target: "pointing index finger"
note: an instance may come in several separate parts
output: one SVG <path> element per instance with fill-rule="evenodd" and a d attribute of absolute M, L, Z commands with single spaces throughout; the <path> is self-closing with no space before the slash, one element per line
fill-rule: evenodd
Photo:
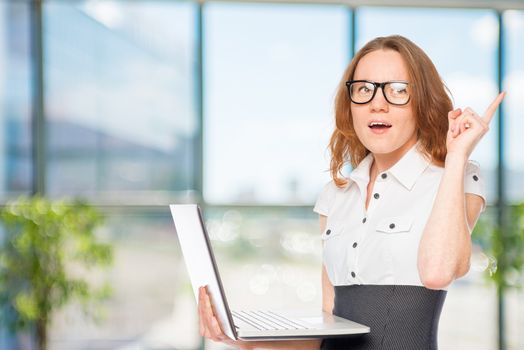
<path fill-rule="evenodd" d="M 486 110 L 482 119 L 488 124 L 490 123 L 494 115 L 496 110 L 501 103 L 504 98 L 506 94 L 506 92 L 501 92 L 489 106 Z"/>

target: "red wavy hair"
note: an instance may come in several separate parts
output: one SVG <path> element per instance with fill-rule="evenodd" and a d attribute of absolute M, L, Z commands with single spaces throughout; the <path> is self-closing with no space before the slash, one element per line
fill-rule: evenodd
<path fill-rule="evenodd" d="M 432 62 L 422 49 L 407 38 L 397 35 L 383 37 L 378 37 L 369 42 L 357 52 L 345 71 L 337 89 L 335 100 L 335 129 L 331 137 L 329 145 L 331 155 L 330 170 L 331 176 L 337 187 L 343 187 L 348 183 L 341 173 L 342 167 L 348 162 L 355 168 L 364 159 L 369 152 L 359 140 L 353 127 L 353 120 L 350 108 L 351 104 L 345 82 L 352 79 L 356 68 L 359 62 L 366 54 L 378 50 L 393 50 L 399 53 L 405 61 L 408 70 L 409 80 L 412 87 L 410 101 L 416 121 L 417 137 L 423 152 L 432 163 L 442 166 L 447 152 L 446 145 L 446 135 L 448 128 L 448 121 L 447 114 L 452 108 L 452 102 L 448 90 Z"/>

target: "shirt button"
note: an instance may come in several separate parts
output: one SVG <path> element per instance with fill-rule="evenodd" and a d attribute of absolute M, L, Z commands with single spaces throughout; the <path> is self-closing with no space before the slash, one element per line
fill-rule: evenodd
<path fill-rule="evenodd" d="M 390 229 L 394 229 L 395 228 L 395 224 L 393 223 L 392 222 L 389 226 Z"/>
<path fill-rule="evenodd" d="M 473 175 L 473 179 L 474 181 L 478 181 L 478 179 L 479 179 L 477 175 Z"/>
<path fill-rule="evenodd" d="M 326 235 L 329 235 L 331 232 L 331 230 L 329 229 L 326 231 Z"/>
<path fill-rule="evenodd" d="M 375 193 L 374 196 L 375 199 L 377 199 L 381 196 L 377 193 Z"/>
<path fill-rule="evenodd" d="M 354 248 L 356 248 L 358 244 L 356 243 L 358 242 L 354 242 L 352 246 Z"/>
<path fill-rule="evenodd" d="M 365 223 L 367 219 L 366 218 L 365 216 L 362 220 L 362 223 Z"/>
<path fill-rule="evenodd" d="M 384 174 L 381 174 L 382 179 L 386 179 L 387 178 L 387 174 L 386 173 L 382 173 Z"/>
<path fill-rule="evenodd" d="M 351 274 L 351 275 L 354 279 L 356 276 L 355 272 L 352 271 Z"/>

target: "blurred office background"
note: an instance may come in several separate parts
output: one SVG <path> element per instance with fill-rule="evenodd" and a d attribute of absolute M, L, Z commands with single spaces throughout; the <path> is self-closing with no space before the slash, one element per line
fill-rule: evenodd
<path fill-rule="evenodd" d="M 363 1 L 241 1 L 95 0 L 77 1 L 55 0 L 0 0 L 0 204 L 22 195 L 38 192 L 52 198 L 83 196 L 102 210 L 107 220 L 103 230 L 115 247 L 115 265 L 106 273 L 115 293 L 103 306 L 104 318 L 97 324 L 86 319 L 78 306 L 70 305 L 57 314 L 51 327 L 50 349 L 223 349 L 220 345 L 200 340 L 195 304 L 167 206 L 171 203 L 198 202 L 203 206 L 231 307 L 320 308 L 320 277 L 321 247 L 317 218 L 311 208 L 323 184 L 329 181 L 327 144 L 333 125 L 333 98 L 340 78 L 353 53 L 372 37 L 401 33 L 416 42 L 430 55 L 453 94 L 455 105 L 484 111 L 501 86 L 509 92 L 503 106 L 503 153 L 499 155 L 497 119 L 474 153 L 484 172 L 490 208 L 499 200 L 497 169 L 501 155 L 505 163 L 505 202 L 512 204 L 524 201 L 524 139 L 520 134 L 524 129 L 524 1 L 484 1 L 466 0 L 454 2 L 426 1 L 373 1 L 366 7 Z M 495 288 L 483 279 L 484 258 L 477 247 L 471 273 L 451 286 L 441 319 L 439 339 L 442 349 L 495 349 L 497 345 L 497 301 Z M 524 349 L 524 294 L 514 289 L 506 294 L 505 333 L 508 349 Z"/>

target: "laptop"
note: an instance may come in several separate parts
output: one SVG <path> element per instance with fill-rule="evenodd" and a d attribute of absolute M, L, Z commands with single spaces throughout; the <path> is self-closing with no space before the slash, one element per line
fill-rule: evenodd
<path fill-rule="evenodd" d="M 225 334 L 231 339 L 250 340 L 285 340 L 311 338 L 324 338 L 369 333 L 370 327 L 320 311 L 315 314 L 300 312 L 246 311 L 230 311 L 228 304 L 203 218 L 200 208 L 194 204 L 170 205 L 171 212 L 195 297 L 198 303 L 198 287 L 207 286 L 210 295 L 219 321 Z"/>

